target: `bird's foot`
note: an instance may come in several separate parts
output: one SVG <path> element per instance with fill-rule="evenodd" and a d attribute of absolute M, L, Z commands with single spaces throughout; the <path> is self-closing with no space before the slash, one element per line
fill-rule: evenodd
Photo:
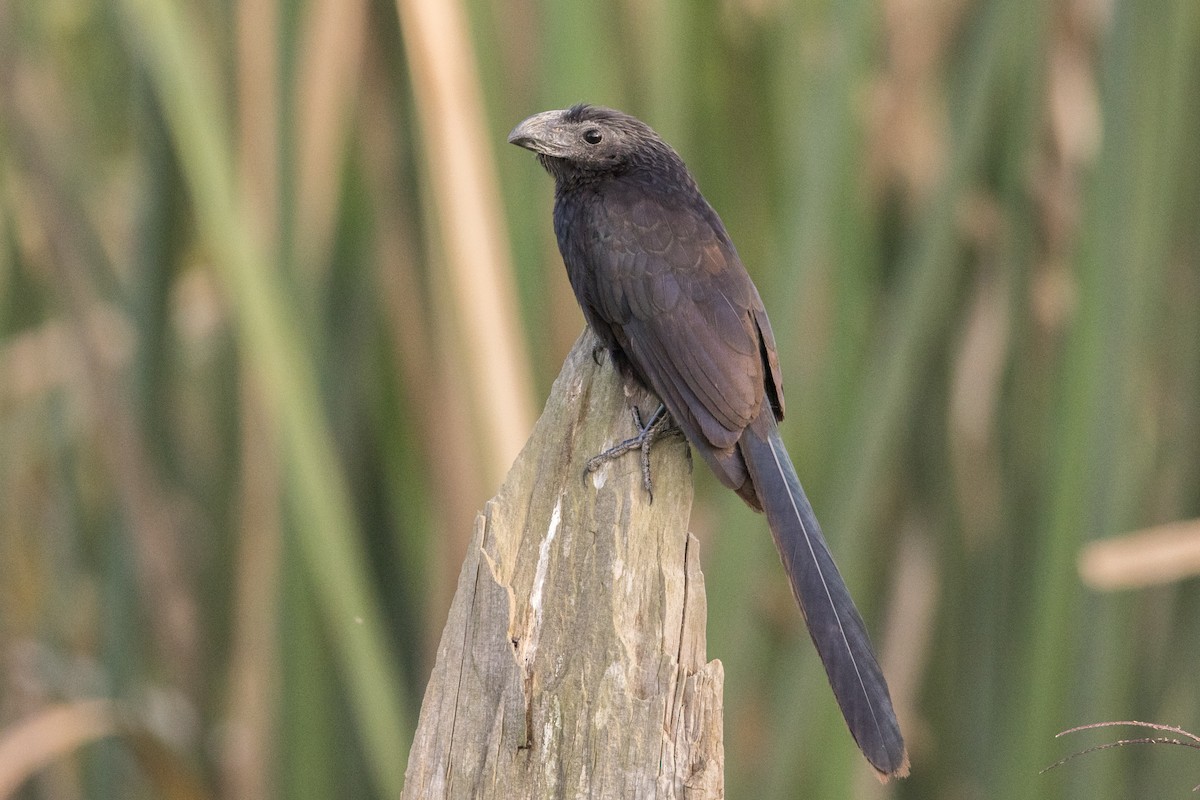
<path fill-rule="evenodd" d="M 605 463 L 620 457 L 633 450 L 639 450 L 643 485 L 653 502 L 653 487 L 650 464 L 650 451 L 654 442 L 662 436 L 682 432 L 675 424 L 661 403 L 644 425 L 639 410 L 635 405 L 631 409 L 635 425 L 638 430 L 637 435 L 614 446 L 589 459 L 586 466 L 587 473 L 595 472 Z"/>

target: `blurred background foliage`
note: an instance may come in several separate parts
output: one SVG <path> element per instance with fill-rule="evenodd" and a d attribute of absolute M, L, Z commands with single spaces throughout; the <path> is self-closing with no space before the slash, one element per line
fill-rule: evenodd
<path fill-rule="evenodd" d="M 729 228 L 773 316 L 789 396 L 785 437 L 884 658 L 914 759 L 911 779 L 881 788 L 853 750 L 798 618 L 764 524 L 699 468 L 692 525 L 704 544 L 712 656 L 726 662 L 726 784 L 729 797 L 1077 798 L 1181 796 L 1200 780 L 1197 753 L 1177 747 L 1129 747 L 1088 756 L 1040 776 L 1055 759 L 1124 732 L 1052 735 L 1077 723 L 1136 718 L 1200 730 L 1200 591 L 1200 312 L 1200 4 L 1193 0 L 626 0 L 609 4 L 528 0 L 112 0 L 0 0 L 0 798 L 395 798 L 419 705 L 475 512 L 499 486 L 582 323 L 552 241 L 550 179 L 504 136 L 526 114 L 587 99 L 642 116 L 680 150 Z"/>

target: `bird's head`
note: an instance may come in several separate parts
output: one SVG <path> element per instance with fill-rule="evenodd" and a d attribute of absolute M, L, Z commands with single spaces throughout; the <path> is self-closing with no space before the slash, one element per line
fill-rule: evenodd
<path fill-rule="evenodd" d="M 543 166 L 558 180 L 585 179 L 590 176 L 618 173 L 639 165 L 662 168 L 682 164 L 677 154 L 647 125 L 634 117 L 609 108 L 580 104 L 566 109 L 541 112 L 526 119 L 514 128 L 507 138 L 509 142 L 536 153 Z"/>

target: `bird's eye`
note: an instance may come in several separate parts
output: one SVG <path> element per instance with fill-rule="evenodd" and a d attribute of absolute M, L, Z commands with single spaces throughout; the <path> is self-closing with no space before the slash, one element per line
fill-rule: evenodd
<path fill-rule="evenodd" d="M 583 133 L 583 138 L 586 143 L 594 145 L 600 143 L 603 137 L 601 131 L 595 128 L 590 128 Z"/>

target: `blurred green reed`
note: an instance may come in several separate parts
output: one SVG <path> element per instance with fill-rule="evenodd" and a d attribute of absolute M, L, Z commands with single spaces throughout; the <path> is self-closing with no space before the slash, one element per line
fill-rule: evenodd
<path fill-rule="evenodd" d="M 1200 616 L 1194 579 L 1113 593 L 1084 585 L 1075 564 L 1084 544 L 1200 513 L 1200 6 L 1194 0 L 1014 2 L 724 0 L 581 3 L 435 0 L 200 3 L 82 2 L 0 3 L 0 785 L 25 798 L 396 797 L 423 690 L 476 511 L 496 489 L 582 324 L 553 245 L 550 179 L 504 136 L 527 113 L 588 99 L 643 116 L 678 147 L 726 222 L 774 320 L 789 396 L 785 435 L 839 560 L 881 647 L 913 754 L 913 777 L 885 788 L 874 783 L 845 734 L 784 582 L 764 524 L 699 468 L 693 526 L 706 550 L 710 656 L 726 663 L 726 784 L 729 797 L 1100 798 L 1171 796 L 1196 785 L 1200 762 L 1185 748 L 1125 747 L 1038 772 L 1070 752 L 1117 736 L 1054 733 L 1085 722 L 1135 718 L 1200 730 L 1200 697 L 1189 669 L 1200 657 Z"/>

